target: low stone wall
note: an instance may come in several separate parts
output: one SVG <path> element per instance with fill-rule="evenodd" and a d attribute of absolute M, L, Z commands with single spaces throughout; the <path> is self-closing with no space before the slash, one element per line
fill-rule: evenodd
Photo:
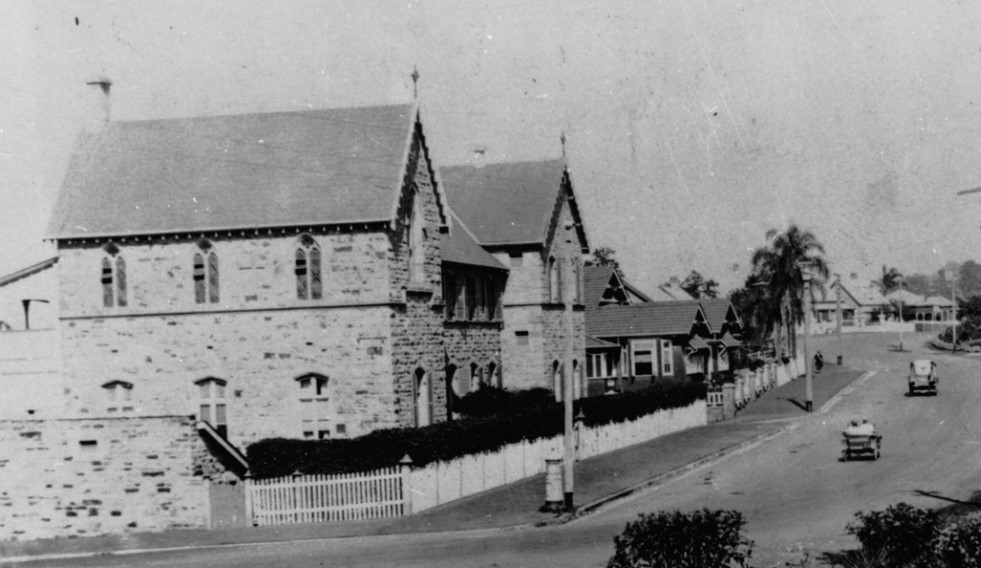
<path fill-rule="evenodd" d="M 2 420 L 0 426 L 0 541 L 151 531 L 175 528 L 206 528 L 209 523 L 209 484 L 206 470 L 213 469 L 204 458 L 208 455 L 192 418 L 184 416 L 161 417 L 45 420 Z"/>
<path fill-rule="evenodd" d="M 563 449 L 562 435 L 551 438 L 509 445 L 496 452 L 466 456 L 447 462 L 437 462 L 422 468 L 412 469 L 408 476 L 409 512 L 414 513 L 528 477 L 544 473 L 546 458 L 560 457 Z M 632 421 L 608 424 L 594 428 L 582 428 L 578 435 L 577 457 L 583 459 L 654 439 L 661 436 L 706 424 L 706 408 L 704 400 L 698 400 L 686 407 L 659 411 Z"/>

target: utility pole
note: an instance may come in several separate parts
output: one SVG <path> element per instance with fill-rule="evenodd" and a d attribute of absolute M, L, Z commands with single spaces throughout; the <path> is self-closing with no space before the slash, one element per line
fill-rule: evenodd
<path fill-rule="evenodd" d="M 837 365 L 841 366 L 843 362 L 842 333 L 842 321 L 841 298 L 841 285 L 840 274 L 836 273 L 834 276 L 836 277 L 835 289 L 836 295 L 836 329 L 838 348 Z"/>
<path fill-rule="evenodd" d="M 813 412 L 813 391 L 811 362 L 809 357 L 808 344 L 808 337 L 810 333 L 811 313 L 811 302 L 810 293 L 812 276 L 811 271 L 814 262 L 810 260 L 806 260 L 798 263 L 804 286 L 804 305 L 805 327 L 803 337 L 803 342 L 805 373 L 805 408 L 807 412 Z"/>
<path fill-rule="evenodd" d="M 564 283 L 560 277 L 559 292 L 564 303 L 564 324 L 566 336 L 563 371 L 564 441 L 564 462 L 563 479 L 564 503 L 566 510 L 572 510 L 574 502 L 574 480 L 575 438 L 573 408 L 574 400 L 573 351 L 574 336 L 573 319 L 573 295 L 568 290 L 571 278 L 566 278 Z M 566 232 L 564 241 L 565 251 L 562 256 L 565 266 L 560 266 L 560 271 L 568 267 L 570 273 L 574 272 L 571 268 L 574 261 L 572 234 L 575 224 L 568 221 L 565 225 Z"/>

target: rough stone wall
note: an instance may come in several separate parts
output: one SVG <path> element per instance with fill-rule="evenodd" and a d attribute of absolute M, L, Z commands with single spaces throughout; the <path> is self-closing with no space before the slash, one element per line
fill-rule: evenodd
<path fill-rule="evenodd" d="M 30 418 L 51 418 L 62 417 L 64 410 L 64 387 L 61 374 L 60 334 L 57 329 L 32 330 L 28 331 L 12 331 L 0 332 L 0 393 L 0 419 L 7 418 L 25 419 Z"/>
<path fill-rule="evenodd" d="M 502 386 L 511 388 L 503 374 L 501 338 L 501 325 L 497 323 L 447 323 L 444 330 L 444 337 L 447 365 L 454 365 L 457 369 L 457 378 L 470 377 L 471 364 L 476 364 L 484 372 L 484 382 L 496 386 L 496 378 L 488 376 L 489 365 L 493 363 L 497 373 L 501 373 L 502 381 Z M 471 383 L 471 387 L 476 386 Z"/>
<path fill-rule="evenodd" d="M 390 244 L 385 230 L 355 228 L 309 231 L 322 252 L 323 299 L 318 300 L 301 300 L 296 297 L 295 252 L 300 241 L 301 230 L 224 232 L 205 236 L 218 256 L 220 299 L 218 303 L 195 304 L 193 276 L 193 259 L 200 237 L 113 241 L 126 263 L 128 307 L 103 307 L 101 281 L 101 261 L 105 254 L 100 243 L 61 244 L 59 248 L 60 261 L 55 268 L 59 272 L 60 290 L 60 317 L 124 316 L 151 313 L 175 313 L 270 309 L 389 302 L 387 254 Z"/>
<path fill-rule="evenodd" d="M 241 448 L 266 437 L 298 437 L 302 436 L 300 392 L 296 377 L 315 372 L 328 378 L 331 437 L 348 437 L 395 425 L 391 375 L 391 306 L 361 308 L 315 309 L 75 320 L 64 323 L 65 358 L 70 413 L 74 416 L 111 416 L 110 408 L 116 408 L 115 415 L 197 414 L 202 400 L 196 381 L 211 376 L 227 381 L 225 395 L 229 441 Z M 102 385 L 117 379 L 133 384 L 130 402 L 111 402 Z"/>
<path fill-rule="evenodd" d="M 392 361 L 397 425 L 405 427 L 415 425 L 415 371 L 420 368 L 426 372 L 431 383 L 432 409 L 432 422 L 446 421 L 447 413 L 443 337 L 442 272 L 440 249 L 440 227 L 443 223 L 441 207 L 431 176 L 431 168 L 421 132 L 417 131 L 410 153 L 407 177 L 418 189 L 417 193 L 405 192 L 398 217 L 399 223 L 391 235 L 393 241 L 389 257 L 390 289 L 394 299 L 405 299 L 405 308 L 396 310 L 392 317 Z M 410 281 L 410 269 L 409 240 L 413 213 L 418 207 L 422 208 L 424 227 L 421 249 L 423 254 L 423 269 L 417 281 Z"/>
<path fill-rule="evenodd" d="M 505 387 L 517 389 L 539 387 L 552 388 L 552 362 L 564 358 L 564 344 L 567 334 L 562 319 L 563 305 L 548 305 L 549 278 L 546 268 L 548 259 L 553 256 L 562 263 L 562 299 L 568 301 L 574 297 L 576 284 L 572 261 L 577 258 L 582 262 L 582 245 L 575 230 L 566 230 L 564 226 L 574 220 L 567 200 L 563 199 L 552 221 L 554 228 L 553 237 L 544 251 L 525 251 L 518 267 L 508 252 L 498 251 L 494 255 L 507 266 L 511 266 L 504 306 L 504 325 L 502 340 Z M 583 312 L 578 310 L 573 315 L 574 343 L 574 360 L 585 367 L 585 329 Z M 526 341 L 516 334 L 527 331 Z"/>
<path fill-rule="evenodd" d="M 176 528 L 205 528 L 208 523 L 208 481 L 201 468 L 195 468 L 194 456 L 201 453 L 203 442 L 194 428 L 194 421 L 185 415 L 134 419 L 32 420 L 0 421 L 0 447 L 4 448 L 0 462 L 0 541 L 162 530 Z"/>

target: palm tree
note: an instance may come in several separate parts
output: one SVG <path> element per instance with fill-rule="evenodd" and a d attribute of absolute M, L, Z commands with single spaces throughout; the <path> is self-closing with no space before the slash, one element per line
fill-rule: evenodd
<path fill-rule="evenodd" d="M 880 280 L 874 283 L 879 285 L 881 293 L 884 295 L 893 289 L 898 288 L 903 277 L 903 275 L 894 267 L 890 267 L 887 269 L 886 265 L 882 265 L 882 276 Z"/>
<path fill-rule="evenodd" d="M 755 250 L 752 257 L 753 273 L 758 281 L 767 283 L 769 306 L 767 312 L 771 318 L 775 332 L 776 345 L 783 346 L 783 334 L 787 335 L 786 348 L 793 354 L 796 344 L 792 330 L 803 320 L 804 314 L 803 304 L 804 280 L 801 269 L 801 262 L 810 262 L 815 279 L 814 285 L 821 289 L 828 276 L 828 266 L 823 256 L 825 252 L 824 247 L 812 232 L 801 229 L 792 223 L 785 231 L 770 229 L 766 234 L 768 245 Z"/>

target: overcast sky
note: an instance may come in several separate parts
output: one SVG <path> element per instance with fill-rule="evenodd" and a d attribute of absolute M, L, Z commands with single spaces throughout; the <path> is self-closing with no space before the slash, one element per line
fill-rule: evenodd
<path fill-rule="evenodd" d="M 886 263 L 905 272 L 931 272 L 950 260 L 981 259 L 981 195 L 954 197 L 958 191 L 981 185 L 981 6 L 975 2 L 887 0 L 727 1 L 693 0 L 592 1 L 246 2 L 6 2 L 0 28 L 0 238 L 0 275 L 51 255 L 41 242 L 69 158 L 91 105 L 85 81 L 104 75 L 113 81 L 111 112 L 115 121 L 406 102 L 412 98 L 411 69 L 419 69 L 419 101 L 435 165 L 463 164 L 481 147 L 490 162 L 560 157 L 560 133 L 567 134 L 566 152 L 591 246 L 613 246 L 630 279 L 645 288 L 695 269 L 729 289 L 745 278 L 751 249 L 764 244 L 764 232 L 794 221 L 823 240 L 832 269 L 868 280 Z"/>

